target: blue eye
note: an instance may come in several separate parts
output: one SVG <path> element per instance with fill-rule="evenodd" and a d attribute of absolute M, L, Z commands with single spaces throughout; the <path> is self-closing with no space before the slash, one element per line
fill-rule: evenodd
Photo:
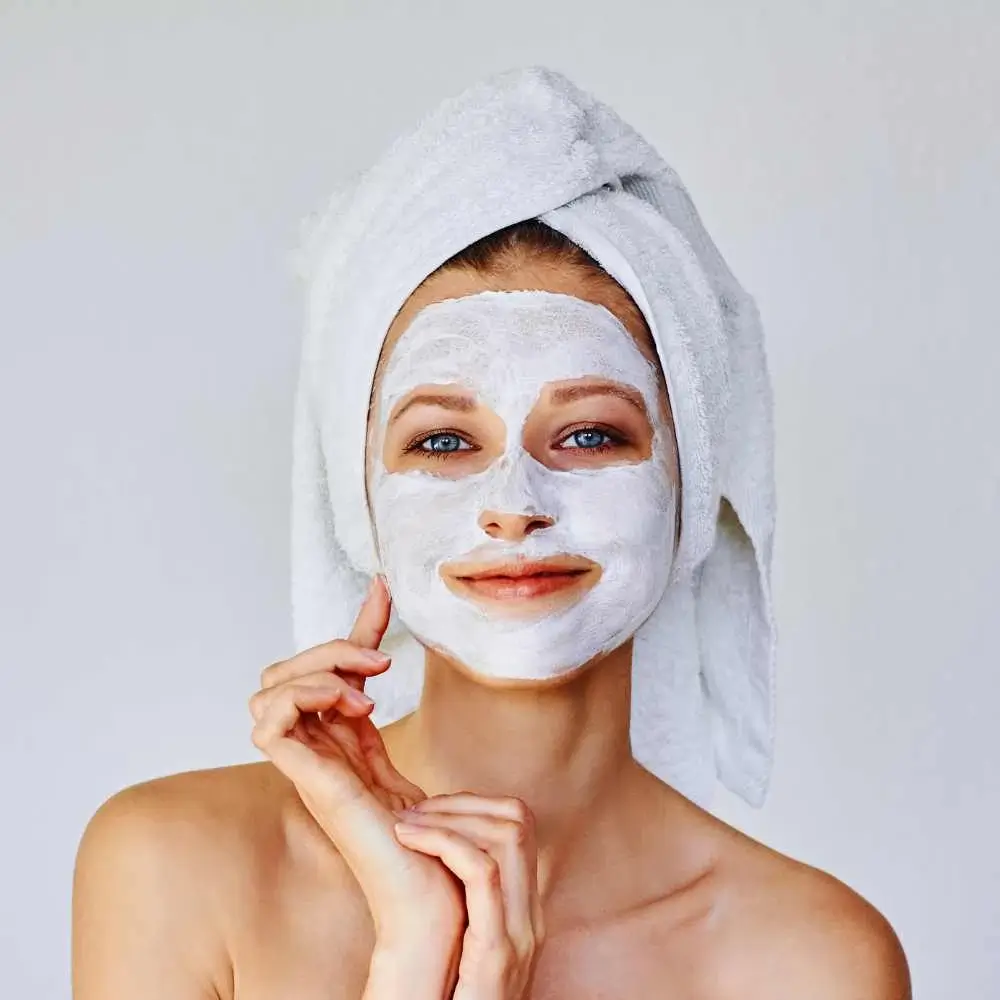
<path fill-rule="evenodd" d="M 429 436 L 417 442 L 419 451 L 438 454 L 455 452 L 461 450 L 468 450 L 472 447 L 458 435 L 451 432 L 440 432 Z"/>
<path fill-rule="evenodd" d="M 569 434 L 561 441 L 559 447 L 563 449 L 573 449 L 588 450 L 594 452 L 603 452 L 623 443 L 621 438 L 598 427 L 583 427 Z"/>
<path fill-rule="evenodd" d="M 590 449 L 598 448 L 609 443 L 611 439 L 610 435 L 602 431 L 595 428 L 586 428 L 574 432 L 564 440 L 570 440 L 575 439 L 577 448 Z"/>
<path fill-rule="evenodd" d="M 404 450 L 408 453 L 416 453 L 437 459 L 444 459 L 459 452 L 479 450 L 476 446 L 470 443 L 461 435 L 452 431 L 438 431 L 412 441 Z M 578 428 L 562 439 L 558 445 L 561 450 L 577 450 L 598 453 L 609 451 L 625 443 L 625 439 L 616 433 L 595 426 Z"/>

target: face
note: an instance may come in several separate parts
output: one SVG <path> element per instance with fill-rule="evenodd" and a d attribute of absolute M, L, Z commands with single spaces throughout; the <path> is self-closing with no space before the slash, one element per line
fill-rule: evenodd
<path fill-rule="evenodd" d="M 400 619 L 421 642 L 486 677 L 537 681 L 565 674 L 610 651 L 630 637 L 654 609 L 665 588 L 673 554 L 677 517 L 676 454 L 664 388 L 657 367 L 614 308 L 564 284 L 515 290 L 454 285 L 471 279 L 461 274 L 448 288 L 445 274 L 433 290 L 419 289 L 390 331 L 373 396 L 369 446 L 369 499 L 381 561 Z"/>

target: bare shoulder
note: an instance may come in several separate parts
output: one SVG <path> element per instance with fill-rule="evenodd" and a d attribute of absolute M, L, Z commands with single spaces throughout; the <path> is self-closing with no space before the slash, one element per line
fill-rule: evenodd
<path fill-rule="evenodd" d="M 154 975 L 166 994 L 211 997 L 231 994 L 231 964 L 225 947 L 234 914 L 254 897 L 267 870 L 281 867 L 286 824 L 287 782 L 268 762 L 176 774 L 130 786 L 112 795 L 96 811 L 85 828 L 77 852 L 73 884 L 73 956 L 74 996 L 117 996 L 144 982 Z"/>
<path fill-rule="evenodd" d="M 118 791 L 101 804 L 88 823 L 80 843 L 78 862 L 113 850 L 117 857 L 124 854 L 138 864 L 160 865 L 172 862 L 172 882 L 203 885 L 202 877 L 208 870 L 219 876 L 218 861 L 231 858 L 234 865 L 247 860 L 246 856 L 280 835 L 283 805 L 288 801 L 286 780 L 267 762 L 177 773 L 136 784 Z"/>
<path fill-rule="evenodd" d="M 727 989 L 725 995 L 795 1000 L 806 995 L 814 1000 L 911 1000 L 911 988 L 908 964 L 898 936 L 885 916 L 860 894 L 828 872 L 791 858 L 741 834 L 725 838 L 730 842 L 720 856 L 720 924 L 724 929 Z"/>

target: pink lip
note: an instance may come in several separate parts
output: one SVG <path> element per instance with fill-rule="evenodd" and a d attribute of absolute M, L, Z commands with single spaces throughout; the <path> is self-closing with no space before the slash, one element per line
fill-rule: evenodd
<path fill-rule="evenodd" d="M 530 576 L 575 574 L 587 571 L 590 567 L 577 560 L 557 559 L 536 561 L 518 560 L 469 569 L 463 572 L 452 572 L 457 577 L 463 579 L 521 578 Z"/>
<path fill-rule="evenodd" d="M 580 571 L 572 573 L 550 573 L 527 575 L 516 577 L 499 576 L 476 578 L 460 578 L 458 582 L 471 592 L 484 597 L 501 600 L 521 599 L 532 598 L 552 593 L 578 584 L 585 572 Z"/>
<path fill-rule="evenodd" d="M 528 600 L 594 583 L 594 571 L 599 569 L 593 562 L 576 557 L 557 557 L 544 560 L 517 560 L 489 565 L 477 564 L 453 564 L 447 575 L 457 588 L 471 597 L 490 600 L 507 601 Z"/>

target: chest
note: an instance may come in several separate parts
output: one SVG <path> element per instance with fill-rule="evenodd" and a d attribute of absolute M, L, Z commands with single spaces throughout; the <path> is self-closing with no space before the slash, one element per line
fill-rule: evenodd
<path fill-rule="evenodd" d="M 359 1000 L 365 990 L 374 937 L 367 911 L 358 912 L 352 903 L 341 900 L 335 909 L 307 896 L 288 907 L 269 909 L 263 905 L 252 917 L 249 913 L 231 951 L 233 993 L 219 1000 L 273 1000 L 277 997 L 299 1000 Z"/>
<path fill-rule="evenodd" d="M 628 926 L 574 934 L 548 941 L 537 961 L 530 1000 L 692 1000 L 719 1000 L 721 993 L 713 987 L 719 956 L 714 953 L 711 935 L 704 926 L 697 925 L 666 928 L 651 922 L 630 921 Z"/>
<path fill-rule="evenodd" d="M 531 992 L 524 1000 L 709 1000 L 716 1000 L 720 994 L 712 988 L 713 951 L 710 938 L 699 925 L 666 928 L 654 922 L 631 921 L 628 926 L 556 936 L 547 942 L 538 957 Z M 253 921 L 248 920 L 242 938 L 233 954 L 233 993 L 221 1000 L 270 1000 L 279 995 L 302 1000 L 359 1000 L 363 996 L 374 939 L 372 928 L 363 900 L 341 899 L 335 913 L 319 899 L 304 895 L 290 907 L 261 908 Z"/>

